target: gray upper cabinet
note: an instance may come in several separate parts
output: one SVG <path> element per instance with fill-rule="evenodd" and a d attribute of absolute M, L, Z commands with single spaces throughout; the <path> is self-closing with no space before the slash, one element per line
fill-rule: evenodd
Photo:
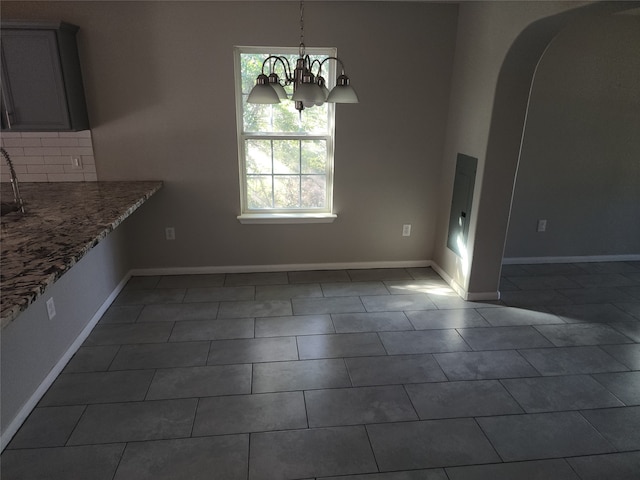
<path fill-rule="evenodd" d="M 1 125 L 2 131 L 73 131 L 89 129 L 89 125 L 76 39 L 77 27 L 63 22 L 47 23 L 1 22 L 1 65 L 2 69 L 1 102 L 2 114 Z"/>

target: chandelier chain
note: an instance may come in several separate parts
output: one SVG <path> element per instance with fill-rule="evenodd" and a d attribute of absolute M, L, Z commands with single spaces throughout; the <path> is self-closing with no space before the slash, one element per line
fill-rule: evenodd
<path fill-rule="evenodd" d="M 301 0 L 300 3 L 300 55 L 303 56 L 305 47 L 304 42 L 304 2 Z"/>

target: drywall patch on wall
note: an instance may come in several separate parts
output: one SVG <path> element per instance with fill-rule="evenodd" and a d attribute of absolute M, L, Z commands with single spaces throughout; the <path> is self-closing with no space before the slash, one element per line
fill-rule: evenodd
<path fill-rule="evenodd" d="M 10 155 L 20 182 L 72 182 L 97 181 L 95 161 L 92 139 L 90 130 L 74 132 L 3 132 L 1 140 L 2 145 Z M 8 165 L 2 165 L 0 171 L 3 181 L 9 178 Z"/>

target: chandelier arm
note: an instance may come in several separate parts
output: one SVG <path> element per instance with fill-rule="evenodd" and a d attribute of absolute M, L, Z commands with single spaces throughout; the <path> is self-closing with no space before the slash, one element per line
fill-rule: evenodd
<path fill-rule="evenodd" d="M 340 58 L 336 57 L 330 56 L 328 57 L 327 57 L 320 62 L 320 68 L 322 68 L 322 66 L 326 61 L 330 60 L 334 60 L 338 63 L 340 64 L 342 71 L 343 76 L 345 73 L 345 69 L 343 61 Z"/>
<path fill-rule="evenodd" d="M 278 61 L 281 63 L 284 71 L 286 84 L 290 84 L 292 80 L 292 77 L 290 64 L 287 58 L 280 56 L 270 55 L 263 61 L 262 68 L 262 73 L 265 74 L 265 66 L 269 60 L 274 59 L 276 60 L 269 70 L 272 74 Z"/>

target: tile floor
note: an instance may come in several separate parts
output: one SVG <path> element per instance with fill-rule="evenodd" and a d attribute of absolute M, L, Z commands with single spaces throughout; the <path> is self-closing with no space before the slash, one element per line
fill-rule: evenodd
<path fill-rule="evenodd" d="M 2 478 L 38 480 L 286 479 L 399 480 L 543 479 L 547 480 L 640 479 L 640 262 L 504 266 L 501 303 L 463 302 L 430 268 L 148 277 L 133 277 L 2 454 Z"/>

